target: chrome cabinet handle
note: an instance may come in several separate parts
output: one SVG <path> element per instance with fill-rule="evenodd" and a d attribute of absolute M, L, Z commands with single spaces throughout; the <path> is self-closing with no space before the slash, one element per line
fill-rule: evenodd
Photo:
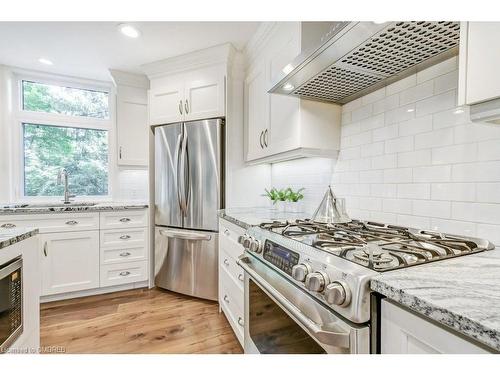
<path fill-rule="evenodd" d="M 121 257 L 127 257 L 131 255 L 131 253 L 129 252 L 123 252 L 118 255 Z"/>
<path fill-rule="evenodd" d="M 262 130 L 260 134 L 260 139 L 259 141 L 261 149 L 265 148 L 263 146 L 263 142 L 262 140 L 264 132 Z"/>
<path fill-rule="evenodd" d="M 244 280 L 244 275 L 243 274 L 239 274 L 238 277 L 239 280 L 243 282 Z"/>
<path fill-rule="evenodd" d="M 184 104 L 184 107 L 187 115 L 189 112 L 189 104 L 187 98 Z"/>
<path fill-rule="evenodd" d="M 183 114 L 182 101 L 181 99 L 179 102 L 179 111 L 181 115 Z"/>
<path fill-rule="evenodd" d="M 74 220 L 70 220 L 65 223 L 65 224 L 70 225 L 77 225 L 78 223 L 78 222 Z"/>
<path fill-rule="evenodd" d="M 119 159 L 122 159 L 122 146 L 120 146 L 119 149 Z"/>
<path fill-rule="evenodd" d="M 239 317 L 238 319 L 238 323 L 240 326 L 244 326 L 244 322 L 243 318 Z"/>
<path fill-rule="evenodd" d="M 227 228 L 226 230 L 225 228 L 224 233 L 226 236 L 230 236 L 230 232 Z"/>
<path fill-rule="evenodd" d="M 124 218 L 119 219 L 120 222 L 126 223 L 131 221 L 131 219 L 126 217 Z"/>
<path fill-rule="evenodd" d="M 229 304 L 229 299 L 227 295 L 224 295 L 223 300 L 227 303 Z"/>
<path fill-rule="evenodd" d="M 131 236 L 129 235 L 123 235 L 119 237 L 119 238 L 123 240 L 127 240 L 131 238 Z"/>
<path fill-rule="evenodd" d="M 267 134 L 268 136 L 268 130 L 267 128 L 264 132 L 263 141 L 265 147 L 268 147 Z"/>
<path fill-rule="evenodd" d="M 126 276 L 130 275 L 130 272 L 128 271 L 122 271 L 124 272 L 120 272 L 119 275 L 122 276 Z"/>
<path fill-rule="evenodd" d="M 45 257 L 49 256 L 48 255 L 48 244 L 46 240 L 43 247 L 43 252 Z"/>
<path fill-rule="evenodd" d="M 225 258 L 223 262 L 226 266 L 230 266 L 228 265 L 230 264 L 227 258 L 226 259 Z"/>
<path fill-rule="evenodd" d="M 1 228 L 9 229 L 12 228 L 16 227 L 16 225 L 11 223 L 6 223 L 2 225 L 1 224 Z"/>

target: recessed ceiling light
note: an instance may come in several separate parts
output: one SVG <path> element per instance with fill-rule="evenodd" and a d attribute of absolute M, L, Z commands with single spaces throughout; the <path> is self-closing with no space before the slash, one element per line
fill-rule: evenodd
<path fill-rule="evenodd" d="M 292 84 L 288 83 L 287 82 L 284 86 L 283 84 L 283 89 L 287 91 L 290 91 L 294 89 L 294 86 Z"/>
<path fill-rule="evenodd" d="M 53 62 L 51 60 L 44 58 L 39 58 L 38 61 L 43 64 L 46 65 L 53 65 Z"/>
<path fill-rule="evenodd" d="M 140 31 L 134 27 L 128 24 L 120 24 L 119 26 L 118 24 L 118 28 L 122 34 L 128 37 L 133 38 L 138 38 L 140 35 Z"/>

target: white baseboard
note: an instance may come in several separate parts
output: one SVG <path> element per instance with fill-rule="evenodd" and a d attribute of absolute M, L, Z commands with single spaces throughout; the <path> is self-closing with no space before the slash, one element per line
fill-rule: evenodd
<path fill-rule="evenodd" d="M 115 292 L 120 291 L 147 287 L 151 288 L 149 281 L 145 280 L 140 282 L 131 283 L 120 285 L 108 287 L 72 292 L 40 297 L 40 303 L 50 302 L 75 298 L 97 295 Z"/>

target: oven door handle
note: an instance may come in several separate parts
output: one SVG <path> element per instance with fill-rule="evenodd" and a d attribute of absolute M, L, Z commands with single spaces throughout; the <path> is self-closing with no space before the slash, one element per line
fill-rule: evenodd
<path fill-rule="evenodd" d="M 274 288 L 259 275 L 255 270 L 251 268 L 251 259 L 244 254 L 239 257 L 238 263 L 249 276 L 280 305 L 295 319 L 305 327 L 310 334 L 320 342 L 324 344 L 344 348 L 350 348 L 350 333 L 345 331 L 330 329 L 318 325 L 305 315 L 294 305 L 287 300 Z"/>

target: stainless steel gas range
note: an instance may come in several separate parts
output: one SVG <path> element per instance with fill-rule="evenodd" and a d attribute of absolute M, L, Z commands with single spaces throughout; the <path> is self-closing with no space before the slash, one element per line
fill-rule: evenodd
<path fill-rule="evenodd" d="M 493 245 L 486 240 L 398 226 L 354 220 L 339 224 L 322 224 L 307 220 L 298 220 L 291 222 L 274 221 L 250 228 L 239 239 L 245 250 L 238 263 L 245 271 L 245 353 L 377 353 L 379 349 L 379 313 L 381 296 L 370 291 L 370 280 L 380 273 L 493 249 Z"/>

